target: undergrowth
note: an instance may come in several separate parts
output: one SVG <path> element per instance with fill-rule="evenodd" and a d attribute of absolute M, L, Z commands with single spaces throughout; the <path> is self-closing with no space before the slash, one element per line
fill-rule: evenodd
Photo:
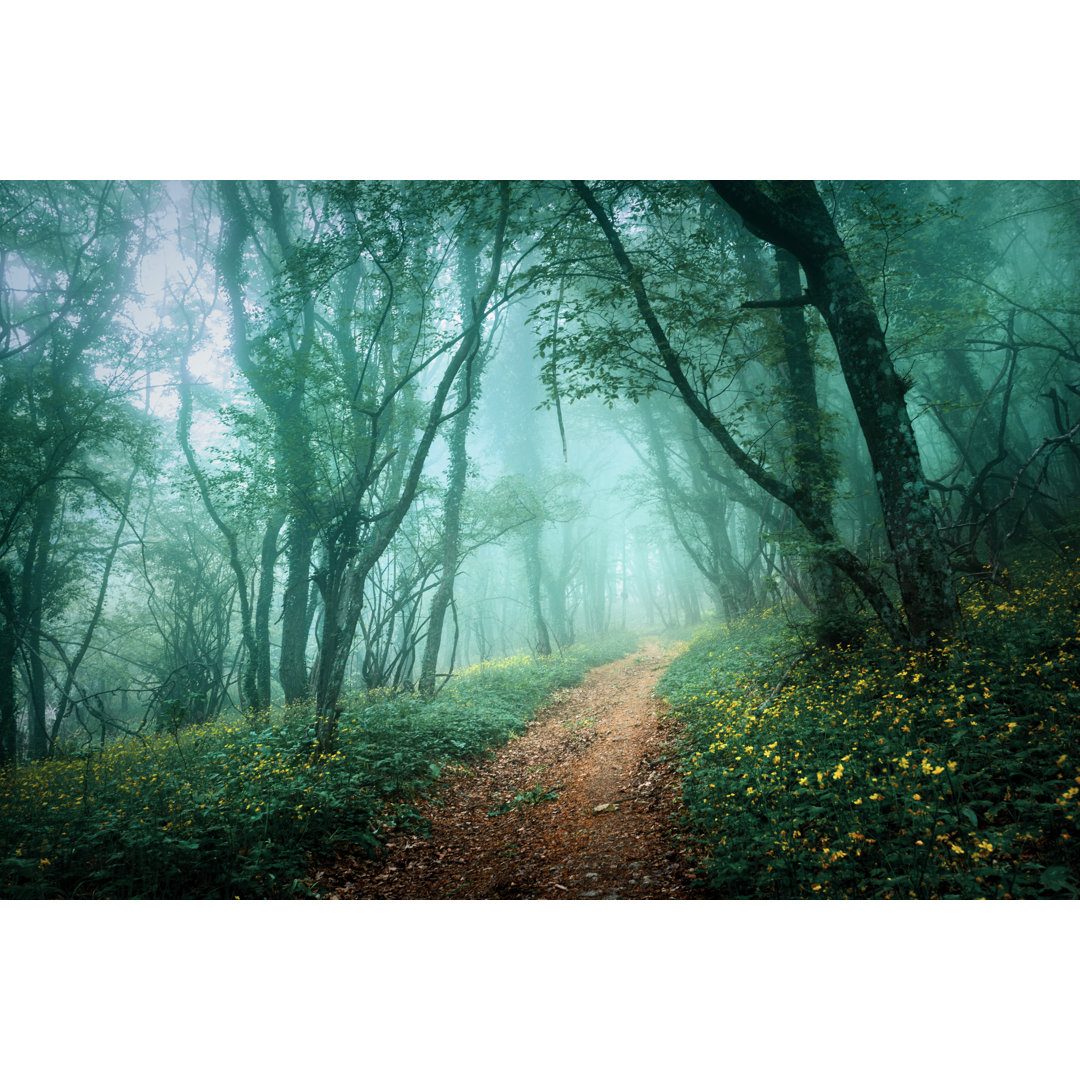
<path fill-rule="evenodd" d="M 631 635 L 616 635 L 545 658 L 519 656 L 475 666 L 457 675 L 433 700 L 411 694 L 392 697 L 377 693 L 351 699 L 339 725 L 336 753 L 318 760 L 312 753 L 314 730 L 310 711 L 294 708 L 222 720 L 176 733 L 115 741 L 92 751 L 69 748 L 53 759 L 0 774 L 0 898 L 251 898 L 311 895 L 306 876 L 309 855 L 325 854 L 337 843 L 351 843 L 375 852 L 386 829 L 405 821 L 423 827 L 409 800 L 437 779 L 444 764 L 476 758 L 522 729 L 554 689 L 578 684 L 589 668 L 619 658 L 636 647 Z"/>
<path fill-rule="evenodd" d="M 712 896 L 732 898 L 1076 898 L 1080 889 L 1080 849 L 1074 817 L 1080 786 L 1080 560 L 1047 562 L 1031 557 L 1016 563 L 1002 585 L 976 584 L 962 596 L 963 630 L 955 639 L 917 653 L 893 647 L 871 629 L 857 645 L 822 647 L 775 611 L 702 632 L 670 666 L 657 689 L 672 702 L 687 731 L 684 790 L 687 822 L 700 850 L 700 879 Z"/>

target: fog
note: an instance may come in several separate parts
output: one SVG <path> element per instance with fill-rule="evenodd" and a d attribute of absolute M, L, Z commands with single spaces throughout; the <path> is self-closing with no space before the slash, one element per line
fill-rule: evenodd
<path fill-rule="evenodd" d="M 0 761 L 46 756 L 65 740 L 97 745 L 117 736 L 202 723 L 222 713 L 309 702 L 331 739 L 333 720 L 356 693 L 437 692 L 457 670 L 516 652 L 549 653 L 615 630 L 684 637 L 703 621 L 774 605 L 827 641 L 874 619 L 897 641 L 921 641 L 948 628 L 963 581 L 1000 574 L 1009 549 L 1034 540 L 1048 545 L 1073 512 L 1080 476 L 1077 430 L 1077 256 L 1080 189 L 1075 182 L 299 182 L 4 182 L 0 206 Z"/>

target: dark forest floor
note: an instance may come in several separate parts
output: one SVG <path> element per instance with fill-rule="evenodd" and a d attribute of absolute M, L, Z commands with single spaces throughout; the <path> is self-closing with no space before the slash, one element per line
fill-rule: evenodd
<path fill-rule="evenodd" d="M 638 653 L 590 671 L 581 687 L 559 691 L 521 736 L 495 751 L 490 760 L 471 767 L 449 767 L 432 794 L 417 803 L 417 810 L 432 824 L 428 836 L 402 832 L 390 835 L 384 854 L 374 860 L 342 849 L 332 863 L 312 870 L 316 891 L 327 899 L 691 899 L 692 874 L 675 820 L 681 804 L 681 779 L 675 755 L 678 733 L 652 689 L 668 660 L 660 644 L 649 642 Z"/>

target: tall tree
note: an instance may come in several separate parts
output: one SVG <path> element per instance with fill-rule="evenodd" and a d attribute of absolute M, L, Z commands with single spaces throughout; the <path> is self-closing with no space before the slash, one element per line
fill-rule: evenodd
<path fill-rule="evenodd" d="M 712 181 L 717 194 L 740 214 L 748 228 L 762 239 L 791 253 L 799 261 L 807 280 L 806 302 L 818 309 L 833 339 L 848 389 L 869 452 L 907 624 L 905 634 L 918 643 L 951 630 L 959 614 L 952 570 L 928 489 L 905 400 L 909 387 L 895 370 L 876 309 L 814 184 L 809 181 L 778 181 L 768 182 Z"/>
<path fill-rule="evenodd" d="M 438 661 L 446 615 L 454 596 L 454 582 L 461 560 L 462 536 L 462 512 L 468 472 L 468 434 L 480 389 L 482 376 L 490 351 L 481 347 L 474 361 L 459 381 L 455 409 L 447 439 L 450 460 L 447 472 L 447 484 L 442 507 L 442 529 L 441 577 L 432 597 L 418 687 L 421 693 L 430 694 L 434 692 Z M 461 252 L 459 272 L 461 286 L 463 315 L 466 320 L 474 314 L 468 310 L 474 302 L 478 292 L 476 265 L 478 251 L 467 244 Z"/>
<path fill-rule="evenodd" d="M 659 317 L 640 269 L 636 265 L 611 217 L 588 186 L 580 181 L 573 181 L 573 187 L 599 226 L 611 250 L 611 254 L 667 378 L 692 414 L 746 476 L 770 495 L 790 508 L 809 533 L 824 557 L 849 578 L 875 611 L 888 633 L 897 641 L 909 641 L 914 633 L 901 617 L 881 583 L 853 553 L 841 544 L 829 519 L 823 512 L 821 501 L 810 492 L 798 489 L 748 451 L 737 439 L 730 426 L 712 406 L 710 384 L 716 373 L 715 364 L 708 374 L 688 363 L 680 353 Z M 635 396 L 654 387 L 655 373 L 635 365 L 631 375 L 631 393 Z"/>

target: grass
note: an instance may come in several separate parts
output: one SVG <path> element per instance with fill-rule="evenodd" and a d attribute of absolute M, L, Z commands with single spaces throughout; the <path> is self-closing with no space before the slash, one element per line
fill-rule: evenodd
<path fill-rule="evenodd" d="M 579 683 L 589 668 L 620 657 L 636 647 L 632 637 L 620 635 L 574 647 L 553 658 L 519 656 L 476 666 L 458 674 L 437 697 L 371 695 L 352 700 L 340 723 L 336 753 L 320 760 L 312 757 L 313 723 L 310 712 L 295 708 L 226 719 L 171 735 L 113 741 L 97 751 L 69 748 L 55 759 L 7 771 L 0 778 L 0 898 L 254 898 L 310 895 L 307 856 L 325 854 L 336 844 L 351 843 L 375 852 L 386 829 L 405 821 L 424 826 L 408 802 L 437 779 L 447 763 L 473 760 L 519 732 L 554 689 Z"/>
<path fill-rule="evenodd" d="M 962 634 L 930 650 L 910 652 L 891 646 L 869 627 L 859 644 L 847 647 L 814 646 L 775 611 L 700 633 L 670 666 L 659 687 L 687 726 L 684 791 L 687 823 L 700 849 L 700 880 L 714 896 L 736 898 L 1075 898 L 1080 892 L 1080 847 L 1074 818 L 1080 787 L 1080 560 L 1069 556 L 1051 563 L 1033 556 L 1017 561 L 1001 587 L 982 582 L 964 593 Z"/>

